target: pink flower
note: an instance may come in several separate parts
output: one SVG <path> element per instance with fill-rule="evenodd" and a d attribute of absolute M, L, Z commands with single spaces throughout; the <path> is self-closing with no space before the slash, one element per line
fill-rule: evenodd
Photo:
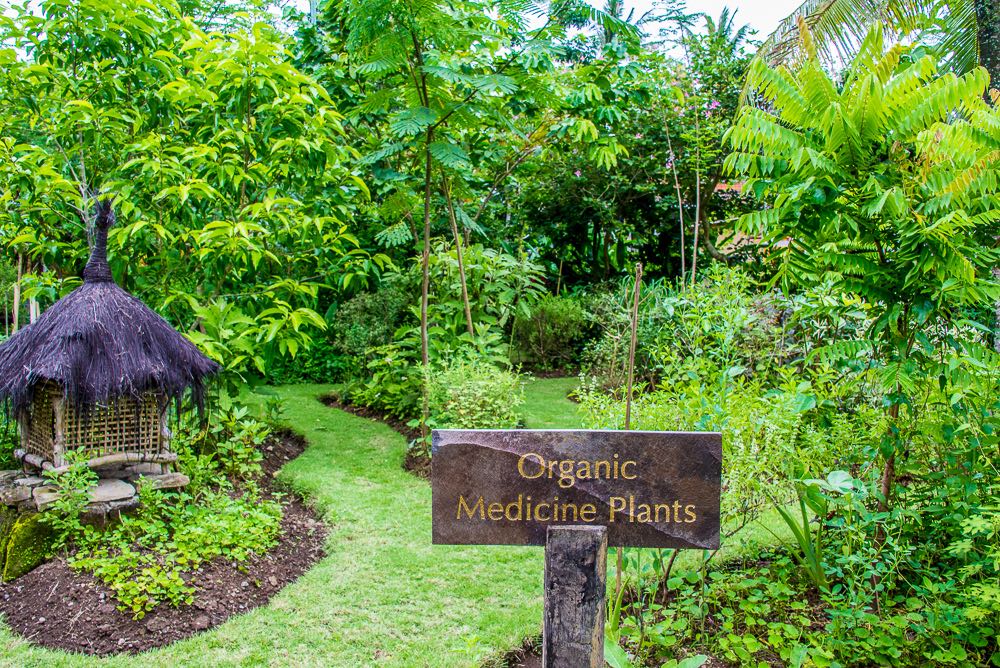
<path fill-rule="evenodd" d="M 573 174 L 577 177 L 581 177 L 582 173 L 581 170 L 576 170 Z"/>
<path fill-rule="evenodd" d="M 708 108 L 709 110 L 713 110 L 718 109 L 721 105 L 717 100 L 713 100 L 709 103 Z"/>

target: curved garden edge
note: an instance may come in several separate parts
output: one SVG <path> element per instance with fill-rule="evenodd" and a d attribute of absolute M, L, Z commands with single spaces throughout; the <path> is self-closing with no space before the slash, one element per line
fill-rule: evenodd
<path fill-rule="evenodd" d="M 319 397 L 335 389 L 330 385 L 298 385 L 264 389 L 249 399 L 263 408 L 265 391 L 285 400 L 282 421 L 308 440 L 309 449 L 283 467 L 277 479 L 313 505 L 330 528 L 327 555 L 265 605 L 206 632 L 143 654 L 96 658 L 31 645 L 0 622 L 0 667 L 101 666 L 124 667 L 178 665 L 201 667 L 256 665 L 393 666 L 469 667 L 502 654 L 539 628 L 541 613 L 541 554 L 530 548 L 491 547 L 487 553 L 472 548 L 436 548 L 430 544 L 430 486 L 401 469 L 407 442 L 388 426 L 321 406 Z"/>
<path fill-rule="evenodd" d="M 139 620 L 117 609 L 111 590 L 91 574 L 74 571 L 60 555 L 10 583 L 0 584 L 0 611 L 6 624 L 17 634 L 36 645 L 92 655 L 131 654 L 167 645 L 217 626 L 234 616 L 262 606 L 322 558 L 328 529 L 309 506 L 294 494 L 282 498 L 283 512 L 278 543 L 270 550 L 241 564 L 218 558 L 204 565 L 189 579 L 198 589 L 193 604 L 178 607 L 162 604 Z M 307 447 L 305 440 L 286 430 L 276 434 L 264 447 L 262 490 L 267 497 L 283 492 L 273 477 L 283 464 L 300 455 Z"/>

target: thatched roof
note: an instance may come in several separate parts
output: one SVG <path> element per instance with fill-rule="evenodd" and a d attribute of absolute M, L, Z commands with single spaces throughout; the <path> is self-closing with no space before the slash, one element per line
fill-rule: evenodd
<path fill-rule="evenodd" d="M 108 230 L 115 221 L 110 202 L 101 202 L 97 208 L 92 252 L 83 274 L 83 285 L 47 309 L 35 322 L 20 330 L 0 346 L 0 399 L 17 415 L 28 409 L 38 387 L 49 382 L 57 383 L 77 408 L 85 409 L 99 402 L 111 402 L 123 398 L 137 398 L 152 390 L 166 399 L 180 400 L 189 388 L 198 406 L 203 403 L 205 377 L 218 372 L 219 366 L 200 352 L 198 348 L 175 330 L 161 317 L 114 282 L 106 257 Z"/>

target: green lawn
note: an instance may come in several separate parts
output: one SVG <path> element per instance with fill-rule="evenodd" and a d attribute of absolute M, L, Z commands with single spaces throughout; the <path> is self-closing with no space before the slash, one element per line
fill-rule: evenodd
<path fill-rule="evenodd" d="M 530 547 L 437 547 L 431 545 L 430 486 L 402 470 L 405 439 L 387 426 L 325 407 L 316 401 L 330 386 L 291 386 L 275 390 L 285 403 L 284 421 L 309 440 L 308 450 L 282 470 L 281 478 L 313 502 L 332 527 L 328 556 L 264 607 L 186 641 L 136 657 L 117 657 L 103 660 L 35 648 L 17 638 L 0 623 L 0 666 L 226 666 L 472 666 L 517 644 L 526 636 L 539 632 L 541 615 L 542 549 Z M 564 397 L 576 379 L 531 380 L 526 389 L 525 423 L 532 428 L 574 427 L 579 424 L 575 405 Z"/>
<path fill-rule="evenodd" d="M 576 405 L 567 398 L 567 394 L 578 386 L 578 379 L 574 377 L 569 378 L 529 379 L 525 386 L 525 403 L 522 409 L 526 427 L 536 429 L 569 428 L 579 426 L 579 418 Z"/>

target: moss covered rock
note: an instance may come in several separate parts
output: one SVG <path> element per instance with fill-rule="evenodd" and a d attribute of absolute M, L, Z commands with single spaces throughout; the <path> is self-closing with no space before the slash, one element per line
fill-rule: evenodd
<path fill-rule="evenodd" d="M 17 511 L 13 509 L 0 506 L 0 574 L 2 574 L 6 559 L 6 550 L 12 529 L 19 515 Z"/>
<path fill-rule="evenodd" d="M 6 555 L 1 576 L 3 581 L 10 581 L 23 575 L 43 563 L 48 557 L 54 538 L 52 529 L 49 525 L 41 521 L 41 513 L 31 513 L 19 516 L 12 526 L 6 548 Z"/>

